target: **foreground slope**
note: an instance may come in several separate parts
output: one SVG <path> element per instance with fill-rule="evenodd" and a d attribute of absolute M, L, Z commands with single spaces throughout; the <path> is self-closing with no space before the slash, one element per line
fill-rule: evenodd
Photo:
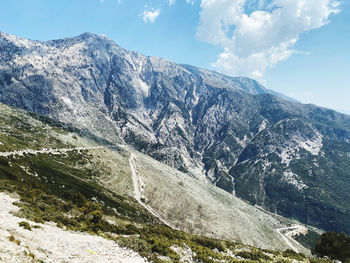
<path fill-rule="evenodd" d="M 285 250 L 290 249 L 307 252 L 301 245 L 280 233 L 278 229 L 290 226 L 293 222 L 252 206 L 209 184 L 203 183 L 134 150 L 124 145 L 117 146 L 102 144 L 99 138 L 87 135 L 80 131 L 65 127 L 61 123 L 0 104 L 1 140 L 0 165 L 0 190 L 15 193 L 21 201 L 15 203 L 20 209 L 7 206 L 2 215 L 10 225 L 0 225 L 3 234 L 0 243 L 2 251 L 11 258 L 11 248 L 21 246 L 20 258 L 28 258 L 30 252 L 38 259 L 42 260 L 58 253 L 59 247 L 55 250 L 48 242 L 46 246 L 25 246 L 46 231 L 53 235 L 52 239 L 60 242 L 64 241 L 63 232 L 54 226 L 47 226 L 45 222 L 52 221 L 65 230 L 78 230 L 98 234 L 137 251 L 147 258 L 159 262 L 165 256 L 175 261 L 189 253 L 192 258 L 205 262 L 209 256 L 233 262 L 239 258 L 253 259 L 262 262 L 293 258 L 308 261 L 305 257 L 293 252 L 286 253 L 262 250 L 255 247 Z M 98 244 L 92 248 L 90 243 L 86 245 L 81 244 L 82 254 L 92 252 L 102 256 L 104 252 Z M 229 240 L 223 241 L 192 235 L 164 226 L 162 222 L 191 233 Z M 28 223 L 33 233 L 25 232 L 30 230 L 22 230 L 15 225 L 23 220 Z M 73 239 L 66 244 L 72 244 L 84 236 L 72 233 L 65 236 Z M 17 210 L 16 215 L 27 219 L 19 219 L 5 212 L 11 209 Z M 69 246 L 66 252 L 58 260 L 71 256 Z M 2 194 L 4 204 L 14 200 Z M 137 173 L 138 184 L 134 182 L 133 173 Z M 10 243 L 17 240 L 21 241 L 18 245 Z M 240 242 L 256 246 L 256 247 L 244 245 Z"/>
<path fill-rule="evenodd" d="M 0 252 L 1 250 L 0 260 L 7 263 L 30 262 L 37 260 L 40 262 L 96 262 L 106 263 L 113 262 L 136 263 L 143 263 L 148 261 L 129 249 L 122 248 L 112 241 L 98 236 L 82 233 L 66 231 L 51 224 L 38 224 L 34 222 L 26 221 L 12 214 L 19 211 L 19 208 L 12 203 L 20 201 L 4 193 L 0 193 Z M 25 221 L 29 224 L 36 227 L 30 230 L 25 229 L 19 225 Z"/>
<path fill-rule="evenodd" d="M 204 181 L 209 182 L 252 203 L 288 217 L 329 230 L 350 232 L 350 197 L 348 193 L 350 189 L 350 117 L 333 111 L 311 105 L 303 105 L 272 94 L 257 82 L 247 78 L 231 78 L 218 73 L 185 65 L 178 65 L 169 61 L 126 51 L 107 38 L 88 33 L 72 38 L 43 42 L 28 40 L 0 33 L 0 101 L 41 114 L 49 116 L 66 123 L 70 123 L 93 134 L 115 142 L 123 141 L 152 157 Z"/>

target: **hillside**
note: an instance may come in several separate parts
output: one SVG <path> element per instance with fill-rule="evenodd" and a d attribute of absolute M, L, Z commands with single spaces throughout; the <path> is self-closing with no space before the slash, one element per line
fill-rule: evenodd
<path fill-rule="evenodd" d="M 112 145 L 92 136 L 88 137 L 85 133 L 49 119 L 0 104 L 1 141 L 0 164 L 0 186 L 2 203 L 4 207 L 0 216 L 4 219 L 0 225 L 2 236 L 0 242 L 1 258 L 24 261 L 55 259 L 59 261 L 69 257 L 76 261 L 89 254 L 93 258 L 99 255 L 101 261 L 108 254 L 102 247 L 111 245 L 111 240 L 122 246 L 126 246 L 136 251 L 149 260 L 160 262 L 168 257 L 175 262 L 185 256 L 205 262 L 212 262 L 208 257 L 223 259 L 227 262 L 235 262 L 240 259 L 250 259 L 254 262 L 276 262 L 283 259 L 309 261 L 305 256 L 295 253 L 292 249 L 309 253 L 305 249 L 281 230 L 296 223 L 279 216 L 268 213 L 262 209 L 254 207 L 219 189 L 163 164 L 124 145 Z M 122 253 L 126 258 L 143 261 L 130 251 L 119 252 L 110 252 L 110 257 L 114 253 Z M 30 241 L 46 235 L 52 235 L 49 243 L 34 242 Z M 101 236 L 102 240 L 84 235 L 73 232 L 77 230 Z M 71 247 L 76 242 L 80 242 L 79 253 L 74 253 Z M 67 242 L 67 248 L 54 246 L 54 242 Z M 289 252 L 272 251 L 271 249 L 285 250 L 289 248 Z M 137 179 L 142 185 L 135 184 L 135 172 Z M 173 229 L 161 223 L 168 223 Z M 82 244 L 80 239 L 87 240 Z M 14 215 L 8 212 L 16 211 Z"/>

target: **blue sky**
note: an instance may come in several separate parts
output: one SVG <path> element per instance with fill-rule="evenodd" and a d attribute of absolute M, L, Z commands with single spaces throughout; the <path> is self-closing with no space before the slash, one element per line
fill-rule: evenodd
<path fill-rule="evenodd" d="M 0 30 L 7 33 L 38 40 L 47 40 L 73 36 L 86 32 L 104 34 L 126 49 L 139 51 L 144 54 L 166 58 L 173 61 L 213 69 L 233 76 L 242 75 L 252 77 L 264 83 L 266 87 L 283 93 L 306 103 L 312 103 L 350 113 L 350 1 L 322 0 L 118 0 L 0 0 L 1 11 L 0 22 Z"/>

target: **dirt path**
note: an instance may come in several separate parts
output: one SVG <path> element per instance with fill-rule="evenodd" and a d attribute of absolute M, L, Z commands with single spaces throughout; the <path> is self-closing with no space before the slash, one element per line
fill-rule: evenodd
<path fill-rule="evenodd" d="M 131 153 L 129 159 L 129 163 L 132 175 L 133 186 L 134 190 L 134 196 L 136 200 L 140 203 L 142 203 L 141 199 L 142 195 L 141 192 L 143 191 L 144 185 L 141 176 L 140 177 L 137 171 L 136 172 L 134 161 L 134 157 L 133 153 Z"/>
<path fill-rule="evenodd" d="M 78 151 L 95 149 L 110 148 L 114 148 L 110 146 L 96 146 L 94 147 L 85 147 L 65 148 L 55 148 L 57 149 L 51 148 L 45 148 L 38 150 L 34 150 L 30 149 L 20 150 L 5 152 L 0 152 L 0 156 L 4 157 L 13 156 L 22 156 L 25 154 L 35 154 L 33 155 L 40 154 L 60 154 L 69 152 L 74 151 Z"/>
<path fill-rule="evenodd" d="M 160 220 L 161 222 L 170 227 L 173 228 L 170 224 L 163 219 L 162 218 L 155 210 L 146 204 L 142 201 L 143 193 L 145 185 L 144 184 L 141 176 L 137 170 L 134 161 L 134 155 L 131 151 L 130 153 L 129 162 L 132 175 L 132 178 L 134 190 L 134 196 L 137 201 L 141 205 L 149 212 Z"/>
<path fill-rule="evenodd" d="M 294 226 L 282 228 L 276 229 L 276 231 L 285 241 L 291 249 L 298 253 L 299 253 L 298 249 L 296 249 L 292 242 L 296 245 L 301 246 L 297 241 L 293 239 L 293 236 L 304 233 L 308 230 L 303 226 L 299 225 L 292 225 Z"/>

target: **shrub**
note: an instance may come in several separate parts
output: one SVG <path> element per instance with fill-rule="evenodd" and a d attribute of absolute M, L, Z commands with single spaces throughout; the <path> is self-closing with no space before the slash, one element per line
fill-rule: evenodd
<path fill-rule="evenodd" d="M 96 223 L 94 224 L 98 224 L 101 220 L 103 216 L 103 212 L 100 210 L 95 210 L 91 212 L 88 214 L 92 216 L 91 222 Z"/>
<path fill-rule="evenodd" d="M 22 244 L 21 243 L 21 241 L 16 239 L 15 238 L 12 234 L 9 238 L 9 241 L 16 243 L 18 245 Z"/>
<path fill-rule="evenodd" d="M 19 222 L 19 226 L 23 227 L 23 228 L 31 231 L 32 229 L 29 223 L 24 221 L 20 221 L 22 222 Z"/>
<path fill-rule="evenodd" d="M 293 258 L 298 260 L 302 260 L 306 258 L 306 256 L 302 253 L 298 253 L 293 250 L 289 249 L 287 249 L 283 252 L 283 256 L 286 257 Z"/>
<path fill-rule="evenodd" d="M 226 243 L 223 241 L 222 241 L 201 236 L 199 238 L 199 236 L 192 241 L 196 242 L 198 244 L 211 249 L 217 249 L 220 251 L 225 252 L 227 248 Z"/>
<path fill-rule="evenodd" d="M 312 252 L 318 256 L 327 256 L 333 259 L 336 259 L 347 262 L 345 261 L 349 260 L 350 262 L 350 237 L 349 237 L 342 233 L 329 232 L 325 232 L 317 239 L 315 248 Z"/>
<path fill-rule="evenodd" d="M 241 251 L 237 253 L 236 256 L 239 256 L 246 259 L 252 260 L 256 260 L 260 262 L 262 260 L 271 260 L 271 257 L 267 256 L 267 255 L 260 251 Z"/>

